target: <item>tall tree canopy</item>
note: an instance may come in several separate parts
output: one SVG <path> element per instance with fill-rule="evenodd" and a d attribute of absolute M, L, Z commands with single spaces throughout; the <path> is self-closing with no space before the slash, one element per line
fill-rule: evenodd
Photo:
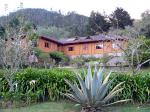
<path fill-rule="evenodd" d="M 125 29 L 125 26 L 132 26 L 133 24 L 133 18 L 132 20 L 128 12 L 126 11 L 122 8 L 118 8 L 111 14 L 110 18 L 112 25 L 114 28 Z"/>
<path fill-rule="evenodd" d="M 10 13 L 8 16 L 4 16 L 0 17 L 0 24 L 3 26 L 7 24 L 8 24 L 9 21 L 11 21 L 10 24 L 10 26 L 16 27 L 14 26 L 18 24 L 18 23 L 17 19 L 14 18 L 18 16 L 18 15 L 23 17 L 24 19 L 24 21 L 28 21 L 33 24 L 37 26 L 37 27 L 41 27 L 45 28 L 50 27 L 55 27 L 64 29 L 66 32 L 70 32 L 70 37 L 72 36 L 76 36 L 76 35 L 80 36 L 84 36 L 86 32 L 86 27 L 88 23 L 88 17 L 78 14 L 74 12 L 69 12 L 66 14 L 65 15 L 61 13 L 61 11 L 58 12 L 50 10 L 52 11 L 50 11 L 42 9 L 36 9 L 28 8 L 26 9 L 22 9 L 15 12 Z"/>
<path fill-rule="evenodd" d="M 2 26 L 0 26 L 0 38 L 4 38 L 6 31 L 5 33 L 5 28 Z"/>
<path fill-rule="evenodd" d="M 139 25 L 138 26 L 140 29 L 140 34 L 141 34 L 147 37 L 150 37 L 150 10 L 145 11 L 144 13 L 142 13 L 141 17 L 142 17 L 141 21 L 138 22 Z"/>
<path fill-rule="evenodd" d="M 89 23 L 87 27 L 87 30 L 88 34 L 93 35 L 99 33 L 107 32 L 108 31 L 110 26 L 110 22 L 108 21 L 106 17 L 101 14 L 97 12 L 92 11 L 89 19 Z"/>

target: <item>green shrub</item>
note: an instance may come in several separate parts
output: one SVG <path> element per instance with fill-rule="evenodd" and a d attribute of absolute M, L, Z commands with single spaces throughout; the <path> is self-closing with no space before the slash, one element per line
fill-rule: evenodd
<path fill-rule="evenodd" d="M 43 101 L 50 100 L 54 101 L 66 98 L 60 93 L 65 93 L 69 91 L 69 86 L 65 83 L 64 78 L 65 78 L 71 81 L 71 82 L 75 80 L 75 74 L 71 71 L 67 69 L 60 69 L 56 68 L 50 69 L 33 69 L 29 68 L 21 71 L 16 75 L 16 80 L 18 84 L 18 86 L 15 92 L 16 93 L 10 93 L 8 92 L 9 90 L 7 82 L 4 78 L 0 79 L 0 96 L 4 98 L 2 99 L 22 100 L 28 103 L 38 101 Z M 113 73 L 111 78 L 116 77 L 112 85 L 111 89 L 117 84 L 124 81 L 126 82 L 121 86 L 124 87 L 123 91 L 118 95 L 116 96 L 114 100 L 129 99 L 133 99 L 133 101 L 141 103 L 146 103 L 144 102 L 150 101 L 150 73 L 143 73 L 132 76 L 125 73 L 124 74 L 114 73 Z M 31 84 L 29 83 L 33 80 L 37 81 L 36 82 L 35 84 Z M 0 74 L 2 74 L 3 70 L 2 72 Z"/>
<path fill-rule="evenodd" d="M 61 63 L 59 62 L 65 62 L 69 61 L 68 57 L 66 56 L 65 55 L 63 52 L 55 51 L 51 52 L 49 54 L 51 58 L 55 60 L 55 64 L 58 65 Z"/>
<path fill-rule="evenodd" d="M 73 72 L 66 69 L 33 69 L 29 68 L 21 71 L 17 74 L 16 75 L 16 80 L 18 84 L 17 88 L 15 92 L 17 93 L 15 94 L 13 93 L 14 96 L 20 96 L 20 99 L 28 102 L 41 101 L 50 100 L 54 101 L 64 98 L 61 93 L 67 92 L 69 89 L 68 85 L 65 83 L 64 78 L 66 78 L 69 80 L 73 81 L 74 79 L 74 74 Z M 6 96 L 7 98 L 8 87 L 6 86 L 8 86 L 5 80 L 3 80 L 3 87 L 1 90 L 3 95 L 1 96 L 5 97 Z M 33 82 L 32 84 L 30 83 L 35 81 L 35 84 Z M 16 100 L 15 98 L 14 100 Z"/>
<path fill-rule="evenodd" d="M 125 99 L 133 99 L 134 102 L 143 103 L 149 102 L 150 98 L 150 74 L 141 74 L 135 75 L 119 74 L 113 74 L 117 77 L 116 78 L 113 84 L 114 85 L 123 81 L 125 81 L 125 83 L 121 86 L 124 87 L 123 92 L 122 90 L 121 94 L 118 95 L 115 100 L 122 99 L 122 98 Z"/>

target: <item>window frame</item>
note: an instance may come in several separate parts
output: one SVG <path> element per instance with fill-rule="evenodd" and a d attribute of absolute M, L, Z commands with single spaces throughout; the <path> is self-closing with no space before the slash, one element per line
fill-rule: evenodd
<path fill-rule="evenodd" d="M 112 43 L 112 48 L 114 49 L 118 49 L 119 48 L 116 43 Z"/>
<path fill-rule="evenodd" d="M 69 46 L 71 47 L 68 47 L 68 51 L 74 51 L 74 47 L 73 46 Z"/>
<path fill-rule="evenodd" d="M 50 48 L 49 42 L 45 42 L 44 47 L 46 48 Z"/>
<path fill-rule="evenodd" d="M 97 43 L 95 47 L 97 49 L 103 49 L 104 48 L 104 44 L 102 43 Z"/>

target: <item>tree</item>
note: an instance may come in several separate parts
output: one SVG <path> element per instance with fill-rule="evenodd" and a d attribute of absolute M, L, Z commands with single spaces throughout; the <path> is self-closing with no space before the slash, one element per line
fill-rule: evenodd
<path fill-rule="evenodd" d="M 51 52 L 49 53 L 51 54 L 49 54 L 51 58 L 55 60 L 55 64 L 57 65 L 61 64 L 59 63 L 67 60 L 67 58 L 64 54 L 63 52 L 55 51 Z"/>
<path fill-rule="evenodd" d="M 122 8 L 118 8 L 110 15 L 110 19 L 111 21 L 112 27 L 119 29 L 125 29 L 125 26 L 132 26 L 133 24 L 133 18 L 132 20 L 128 12 L 126 11 Z"/>
<path fill-rule="evenodd" d="M 115 40 L 117 41 L 115 41 L 119 48 L 123 51 L 125 59 L 128 63 L 129 67 L 132 71 L 132 74 L 136 74 L 140 69 L 143 65 L 150 62 L 150 48 L 149 46 L 150 40 L 145 40 L 145 38 L 141 37 L 137 37 L 139 38 L 132 38 L 128 39 L 128 41 L 127 45 L 124 46 L 123 44 L 123 46 L 119 44 L 119 41 Z"/>
<path fill-rule="evenodd" d="M 0 26 L 0 37 L 3 38 L 4 38 L 5 34 L 6 34 L 5 29 L 3 26 Z"/>
<path fill-rule="evenodd" d="M 97 34 L 98 33 L 103 33 L 108 31 L 110 26 L 110 22 L 106 19 L 108 18 L 106 17 L 101 14 L 97 12 L 91 12 L 90 19 L 89 17 L 89 22 L 87 28 L 88 26 L 87 30 L 88 34 L 93 35 Z"/>
<path fill-rule="evenodd" d="M 88 21 L 88 17 L 81 15 L 78 14 L 74 12 L 71 12 L 65 15 L 62 14 L 61 11 L 57 12 L 58 11 L 48 11 L 44 9 L 33 9 L 29 8 L 27 9 L 22 9 L 15 12 L 10 13 L 8 16 L 4 16 L 0 17 L 0 22 L 2 25 L 6 25 L 8 21 L 14 20 L 15 21 L 14 17 L 20 15 L 25 18 L 24 19 L 25 21 L 29 21 L 33 24 L 44 28 L 50 27 L 56 27 L 65 30 L 67 32 L 71 33 L 71 36 L 77 36 L 75 35 L 81 36 L 85 36 L 86 34 L 86 28 Z M 61 35 L 61 30 L 60 33 Z M 17 24 L 17 21 L 16 22 Z"/>
<path fill-rule="evenodd" d="M 8 22 L 9 27 L 17 29 L 20 25 L 20 22 L 18 18 L 16 17 L 13 18 L 13 19 L 9 21 L 9 24 Z"/>
<path fill-rule="evenodd" d="M 38 27 L 37 30 L 38 35 L 50 36 L 58 38 L 65 38 L 71 36 L 71 33 L 67 31 L 63 28 L 58 28 L 54 26 L 52 27 L 45 27 L 47 28 L 43 27 Z"/>
<path fill-rule="evenodd" d="M 43 66 L 44 65 L 45 68 L 47 68 L 47 64 L 50 63 L 50 57 L 49 53 L 44 52 L 41 50 L 37 48 L 33 51 L 35 51 L 35 53 L 39 60 L 39 64 L 41 61 Z"/>
<path fill-rule="evenodd" d="M 88 17 L 81 15 L 78 14 L 74 12 L 67 12 L 69 13 L 65 16 L 64 17 L 64 26 L 63 27 L 72 34 L 70 35 L 73 36 L 78 36 L 76 35 L 81 36 L 87 35 L 86 34 L 86 27 L 88 23 Z"/>
<path fill-rule="evenodd" d="M 150 24 L 148 24 L 143 28 L 141 29 L 141 33 L 147 37 L 150 37 Z"/>
<path fill-rule="evenodd" d="M 144 13 L 142 13 L 141 17 L 143 18 L 141 20 L 137 22 L 137 25 L 139 26 L 137 26 L 139 29 L 140 34 L 146 36 L 148 39 L 150 36 L 150 10 L 145 11 Z"/>
<path fill-rule="evenodd" d="M 139 37 L 140 35 L 140 33 L 138 29 L 135 28 L 137 27 L 126 26 L 125 29 L 113 29 L 115 28 L 110 29 L 108 33 L 111 35 L 114 35 L 125 36 L 129 38 Z"/>
<path fill-rule="evenodd" d="M 0 60 L 2 67 L 4 71 L 4 77 L 8 83 L 9 87 L 9 92 L 14 92 L 15 89 L 14 88 L 15 84 L 17 83 L 14 78 L 15 78 L 16 73 L 20 70 L 20 68 L 28 58 L 28 55 L 29 51 L 27 47 L 23 47 L 19 44 L 21 41 L 20 37 L 17 35 L 18 36 L 14 36 L 17 38 L 7 39 L 9 40 L 1 39 L 0 40 Z"/>
<path fill-rule="evenodd" d="M 28 63 L 28 58 L 30 54 L 30 45 L 26 39 L 28 39 L 24 37 L 28 37 L 31 31 L 31 29 L 25 30 L 26 24 L 25 24 L 26 22 L 21 18 L 15 18 L 15 21 L 11 21 L 10 23 L 6 25 L 5 29 L 6 33 L 6 38 L 0 38 L 0 60 L 2 67 L 5 72 L 4 73 L 4 77 L 6 80 L 8 84 L 9 88 L 9 92 L 14 92 L 15 90 L 15 88 L 14 88 L 17 82 L 15 80 L 15 76 L 18 71 L 22 68 L 22 65 Z"/>

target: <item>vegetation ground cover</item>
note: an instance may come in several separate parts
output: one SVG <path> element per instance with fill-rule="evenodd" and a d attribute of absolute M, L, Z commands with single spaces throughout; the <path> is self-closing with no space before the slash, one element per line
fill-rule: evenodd
<path fill-rule="evenodd" d="M 26 107 L 19 108 L 9 109 L 3 109 L 0 111 L 5 112 L 80 112 L 79 109 L 79 107 L 75 107 L 73 103 L 67 102 L 69 103 L 62 101 L 64 102 L 48 102 L 34 105 Z M 150 107 L 148 105 L 146 106 L 130 105 L 131 106 L 127 105 L 125 106 L 114 106 L 107 109 L 108 111 L 109 112 L 148 112 L 150 111 Z"/>

